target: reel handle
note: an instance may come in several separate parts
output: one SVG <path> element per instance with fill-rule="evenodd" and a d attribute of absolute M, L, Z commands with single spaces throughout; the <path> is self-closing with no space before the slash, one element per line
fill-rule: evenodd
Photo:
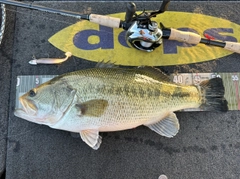
<path fill-rule="evenodd" d="M 163 0 L 163 1 L 159 10 L 160 13 L 162 13 L 166 11 L 170 2 L 170 0 Z"/>
<path fill-rule="evenodd" d="M 127 2 L 126 11 L 125 18 L 125 22 L 128 23 L 132 21 L 132 18 L 136 11 L 136 7 L 135 3 L 131 2 L 129 2 L 128 4 Z"/>

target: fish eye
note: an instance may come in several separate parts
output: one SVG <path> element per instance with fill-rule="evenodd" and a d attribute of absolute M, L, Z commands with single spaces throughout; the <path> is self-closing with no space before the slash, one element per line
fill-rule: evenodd
<path fill-rule="evenodd" d="M 29 96 L 32 97 L 33 97 L 37 94 L 36 93 L 34 90 L 30 90 L 29 92 Z"/>

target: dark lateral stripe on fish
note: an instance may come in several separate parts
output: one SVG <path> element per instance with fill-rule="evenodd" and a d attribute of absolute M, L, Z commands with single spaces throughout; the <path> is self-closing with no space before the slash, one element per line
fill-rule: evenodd
<path fill-rule="evenodd" d="M 140 87 L 138 89 L 139 91 L 138 92 L 140 97 L 143 98 L 145 97 L 146 93 L 143 89 L 144 88 Z"/>
<path fill-rule="evenodd" d="M 115 90 L 115 94 L 117 95 L 121 95 L 123 91 L 124 90 L 120 87 L 117 87 Z"/>
<path fill-rule="evenodd" d="M 137 96 L 137 90 L 133 85 L 131 88 L 131 93 L 135 96 Z"/>
<path fill-rule="evenodd" d="M 174 86 L 174 90 L 173 92 L 169 91 L 169 88 L 167 86 L 163 85 L 161 85 L 159 89 L 160 91 L 160 95 L 163 96 L 164 96 L 170 99 L 171 98 L 186 98 L 191 97 L 191 93 L 186 89 L 181 86 Z"/>
<path fill-rule="evenodd" d="M 123 90 L 127 96 L 131 94 L 129 94 L 130 92 L 130 88 L 128 84 L 125 84 L 123 88 Z"/>
<path fill-rule="evenodd" d="M 160 90 L 155 88 L 154 91 L 154 95 L 155 97 L 159 97 L 160 95 Z"/>
<path fill-rule="evenodd" d="M 159 88 L 161 89 L 148 87 L 149 88 L 145 89 L 141 86 L 135 87 L 131 85 L 127 84 L 126 84 L 122 87 L 117 87 L 113 85 L 103 85 L 105 84 L 97 85 L 90 84 L 86 87 L 90 90 L 95 93 L 99 93 L 110 94 L 120 95 L 133 96 L 143 98 L 159 98 L 161 94 L 161 96 L 182 97 L 188 97 L 191 95 L 187 92 L 183 92 L 182 88 L 180 87 L 176 87 L 175 90 L 172 95 L 166 90 L 162 90 L 165 88 L 163 87 Z"/>
<path fill-rule="evenodd" d="M 174 91 L 172 95 L 172 97 L 178 97 L 182 98 L 186 97 L 190 97 L 190 93 L 188 92 L 184 92 L 183 88 L 179 86 L 176 86 Z"/>
<path fill-rule="evenodd" d="M 105 84 L 98 85 L 94 85 L 90 83 L 86 87 L 86 89 L 90 90 L 93 93 L 100 93 L 108 95 L 109 94 L 119 95 L 134 96 L 139 97 L 137 96 L 144 97 L 145 97 L 146 93 L 140 86 L 139 89 L 135 88 L 134 86 L 130 85 L 127 84 L 122 87 L 117 87 L 113 85 L 103 85 Z"/>

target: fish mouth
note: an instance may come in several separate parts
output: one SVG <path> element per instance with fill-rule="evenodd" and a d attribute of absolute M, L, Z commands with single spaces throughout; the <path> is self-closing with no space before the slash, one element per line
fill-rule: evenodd
<path fill-rule="evenodd" d="M 39 124 L 47 124 L 44 117 L 39 117 L 38 109 L 34 102 L 35 101 L 33 101 L 29 99 L 25 98 L 24 94 L 23 96 L 20 97 L 19 100 L 21 104 L 21 107 L 15 109 L 14 114 L 15 116 L 26 120 L 30 122 L 33 122 Z"/>
<path fill-rule="evenodd" d="M 20 97 L 19 100 L 23 108 L 17 109 L 18 110 L 27 114 L 27 115 L 31 115 L 32 116 L 36 115 L 37 111 L 37 109 L 35 105 L 34 106 L 33 102 L 29 101 L 30 100 L 25 99 L 22 97 Z"/>

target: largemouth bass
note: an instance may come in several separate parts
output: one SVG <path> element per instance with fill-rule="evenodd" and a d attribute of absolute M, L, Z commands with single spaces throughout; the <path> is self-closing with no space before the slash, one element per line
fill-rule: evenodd
<path fill-rule="evenodd" d="M 185 86 L 170 82 L 169 78 L 159 70 L 151 67 L 141 67 L 132 69 L 114 68 L 108 68 L 104 67 L 77 71 L 61 75 L 31 90 L 19 98 L 23 108 L 15 110 L 14 114 L 19 117 L 35 123 L 47 125 L 53 128 L 80 133 L 81 139 L 94 149 L 99 149 L 102 139 L 98 132 L 116 131 L 129 129 L 144 125 L 159 134 L 166 137 L 172 137 L 176 135 L 179 129 L 179 122 L 174 112 L 186 108 L 204 108 L 208 110 L 228 111 L 227 102 L 224 97 L 224 87 L 221 78 L 216 78 L 204 81 L 198 86 Z"/>

